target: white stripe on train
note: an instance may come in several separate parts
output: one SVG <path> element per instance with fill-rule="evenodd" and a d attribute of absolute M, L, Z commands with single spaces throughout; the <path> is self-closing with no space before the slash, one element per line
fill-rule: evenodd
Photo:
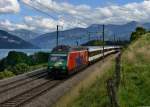
<path fill-rule="evenodd" d="M 90 62 L 97 59 L 102 57 L 103 55 L 103 53 L 90 57 L 89 58 L 89 62 Z M 110 50 L 112 51 L 105 52 L 104 55 L 105 56 L 108 54 L 115 52 L 117 50 Z"/>

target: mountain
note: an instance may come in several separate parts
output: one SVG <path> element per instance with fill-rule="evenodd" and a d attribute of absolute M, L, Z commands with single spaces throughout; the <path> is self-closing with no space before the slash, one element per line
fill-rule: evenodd
<path fill-rule="evenodd" d="M 82 36 L 82 41 L 87 41 L 86 31 L 87 33 L 86 29 L 82 28 L 75 28 L 73 29 L 62 31 L 59 32 L 59 44 L 74 45 L 76 45 L 77 40 L 79 40 Z M 54 32 L 51 32 L 53 33 L 47 33 L 40 36 L 36 38 L 31 40 L 30 42 L 42 48 L 51 48 L 55 46 L 56 44 L 56 34 L 58 33 Z"/>
<path fill-rule="evenodd" d="M 78 40 L 79 45 L 80 44 L 82 44 L 88 41 L 89 40 L 89 36 L 88 36 L 87 32 L 101 32 L 101 34 L 96 34 L 92 33 L 90 36 L 90 38 L 91 40 L 96 39 L 102 39 L 102 25 L 100 24 L 94 24 L 86 28 L 76 28 L 68 30 L 62 31 L 59 32 L 59 44 L 74 45 L 76 45 Z M 130 38 L 131 32 L 132 32 L 137 28 L 135 27 L 141 26 L 146 27 L 144 28 L 150 29 L 150 23 L 148 23 L 142 24 L 135 21 L 133 21 L 128 23 L 120 25 L 115 25 L 111 24 L 105 25 L 105 40 L 114 40 L 114 34 L 116 40 L 129 40 Z M 42 48 L 51 48 L 55 46 L 56 44 L 56 32 L 52 32 L 50 33 L 44 34 L 36 38 L 31 40 L 30 42 Z"/>
<path fill-rule="evenodd" d="M 105 25 L 105 39 L 108 40 L 113 40 L 115 34 L 116 38 L 116 39 L 127 40 L 129 40 L 131 32 L 133 32 L 136 28 L 138 26 L 144 26 L 139 23 L 134 21 L 121 25 L 115 25 L 111 24 Z M 98 31 L 102 32 L 102 25 L 98 24 L 97 25 L 95 24 L 93 25 L 92 25 L 86 29 L 89 31 Z"/>
<path fill-rule="evenodd" d="M 9 31 L 9 33 L 14 35 L 26 41 L 28 41 L 37 37 L 42 34 L 38 33 L 35 33 L 35 32 L 23 29 L 17 29 L 19 30 Z"/>
<path fill-rule="evenodd" d="M 8 33 L 9 32 L 3 31 L 5 30 L 0 30 L 0 49 L 26 49 L 37 48 L 37 47 L 28 42 L 25 41 L 20 38 Z"/>

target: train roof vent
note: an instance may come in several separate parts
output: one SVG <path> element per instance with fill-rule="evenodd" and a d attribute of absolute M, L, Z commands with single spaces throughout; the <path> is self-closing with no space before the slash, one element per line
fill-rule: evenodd
<path fill-rule="evenodd" d="M 57 47 L 53 48 L 52 52 L 58 52 L 65 51 L 69 51 L 71 47 L 66 45 L 58 45 L 60 46 L 55 46 Z"/>

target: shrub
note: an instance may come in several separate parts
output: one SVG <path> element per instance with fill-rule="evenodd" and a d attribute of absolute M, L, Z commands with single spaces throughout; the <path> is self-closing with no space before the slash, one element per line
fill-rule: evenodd
<path fill-rule="evenodd" d="M 142 34 L 145 34 L 146 33 L 146 29 L 145 29 L 142 27 L 137 27 L 136 30 L 136 32 L 138 32 Z"/>
<path fill-rule="evenodd" d="M 6 78 L 7 77 L 11 77 L 15 75 L 13 72 L 6 70 L 2 72 L 0 72 L 0 79 Z"/>
<path fill-rule="evenodd" d="M 31 65 L 33 65 L 45 63 L 48 61 L 49 53 L 43 52 L 37 52 L 39 53 L 35 53 L 35 54 L 30 56 L 30 57 L 32 60 L 30 64 Z"/>
<path fill-rule="evenodd" d="M 146 29 L 145 29 L 142 27 L 137 27 L 135 32 L 132 32 L 130 39 L 132 41 L 133 41 L 141 37 L 141 35 L 145 34 L 146 33 Z"/>
<path fill-rule="evenodd" d="M 47 63 L 49 54 L 44 52 L 40 52 L 36 53 L 33 55 L 29 56 L 26 54 L 22 52 L 18 52 L 13 51 L 9 52 L 7 57 L 2 59 L 1 61 L 0 59 L 0 71 L 4 71 L 5 69 L 9 69 L 11 72 L 13 68 L 13 72 L 16 74 L 21 74 L 27 71 L 29 67 L 28 65 L 32 66 L 35 65 L 46 63 Z M 26 70 L 23 70 L 24 69 Z"/>
<path fill-rule="evenodd" d="M 85 46 L 89 45 L 90 46 L 102 46 L 103 45 L 103 41 L 97 40 L 90 40 L 92 41 L 88 41 L 87 43 L 81 45 Z M 105 42 L 104 45 L 106 44 Z"/>
<path fill-rule="evenodd" d="M 17 75 L 20 74 L 22 74 L 29 71 L 29 66 L 27 64 L 23 63 L 20 63 L 16 65 L 17 66 L 12 67 L 12 72 Z"/>
<path fill-rule="evenodd" d="M 28 64 L 30 59 L 28 58 L 30 57 L 26 56 L 28 55 L 22 52 L 18 52 L 13 51 L 9 52 L 7 57 L 6 60 L 6 64 L 11 66 L 15 66 L 15 65 L 20 63 L 24 63 Z"/>
<path fill-rule="evenodd" d="M 7 66 L 6 58 L 2 58 L 4 59 L 0 60 L 0 71 L 4 71 L 4 70 Z"/>

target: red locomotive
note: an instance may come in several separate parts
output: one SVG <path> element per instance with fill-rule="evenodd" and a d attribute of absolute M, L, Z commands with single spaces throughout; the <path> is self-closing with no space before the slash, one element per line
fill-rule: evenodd
<path fill-rule="evenodd" d="M 103 48 L 99 47 L 73 47 L 62 45 L 54 48 L 50 54 L 50 56 L 48 62 L 48 73 L 51 75 L 55 76 L 66 75 L 71 74 L 78 71 L 83 68 L 84 68 L 89 65 L 88 64 L 96 61 L 101 58 L 102 58 L 103 54 Z M 112 47 L 108 46 L 110 47 L 105 47 L 104 50 L 105 54 L 103 55 L 107 55 L 116 52 L 119 47 Z"/>

